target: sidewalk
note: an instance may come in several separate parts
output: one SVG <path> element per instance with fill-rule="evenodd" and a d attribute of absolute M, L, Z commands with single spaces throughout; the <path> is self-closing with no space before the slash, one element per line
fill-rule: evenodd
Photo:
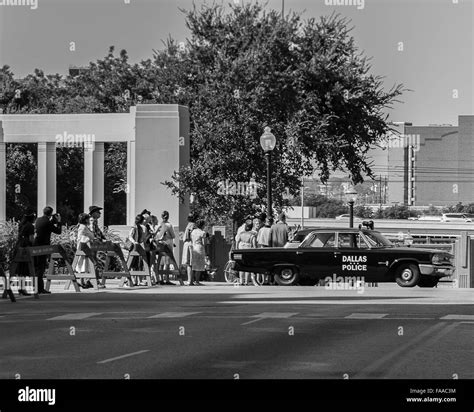
<path fill-rule="evenodd" d="M 474 305 L 474 289 L 465 289 L 453 288 L 451 284 L 441 284 L 436 288 L 402 288 L 394 283 L 379 283 L 379 287 L 366 287 L 362 290 L 348 289 L 329 289 L 323 286 L 291 286 L 287 287 L 279 286 L 243 286 L 219 282 L 205 282 L 203 286 L 139 286 L 131 288 L 120 288 L 118 279 L 107 280 L 105 289 L 83 289 L 77 294 L 72 286 L 68 290 L 64 290 L 65 281 L 53 281 L 51 287 L 52 295 L 40 295 L 44 297 L 58 295 L 65 297 L 73 295 L 95 295 L 98 299 L 100 294 L 131 295 L 168 295 L 225 295 L 232 299 L 229 303 L 251 303 L 255 304 L 276 303 L 297 305 L 306 304 L 385 304 L 396 305 L 403 304 L 408 305 L 431 304 L 458 305 Z M 18 295 L 15 287 L 14 289 L 14 295 Z"/>

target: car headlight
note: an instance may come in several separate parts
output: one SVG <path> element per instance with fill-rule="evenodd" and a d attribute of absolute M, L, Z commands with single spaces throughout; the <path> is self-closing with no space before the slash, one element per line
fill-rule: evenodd
<path fill-rule="evenodd" d="M 242 254 L 235 254 L 233 255 L 234 259 L 235 260 L 242 260 Z"/>
<path fill-rule="evenodd" d="M 453 264 L 454 262 L 454 257 L 450 255 L 440 254 L 434 254 L 432 257 L 432 263 L 435 264 Z"/>
<path fill-rule="evenodd" d="M 442 256 L 438 254 L 434 254 L 432 257 L 432 263 L 435 264 L 440 264 L 442 262 L 443 258 Z"/>

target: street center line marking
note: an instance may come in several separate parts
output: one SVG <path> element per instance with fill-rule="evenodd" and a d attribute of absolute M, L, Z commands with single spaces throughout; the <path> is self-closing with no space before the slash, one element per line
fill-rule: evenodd
<path fill-rule="evenodd" d="M 352 314 L 345 317 L 345 319 L 381 319 L 388 315 L 389 314 L 371 313 L 352 313 Z"/>
<path fill-rule="evenodd" d="M 266 318 L 256 318 L 258 319 L 254 319 L 252 320 L 241 324 L 241 326 L 248 325 L 254 323 L 255 323 L 264 319 Z"/>
<path fill-rule="evenodd" d="M 125 358 L 137 355 L 144 353 L 149 352 L 149 350 L 143 350 L 136 352 L 127 354 L 112 358 L 97 362 L 97 364 L 102 364 Z"/>
<path fill-rule="evenodd" d="M 277 312 L 266 312 L 255 315 L 250 316 L 253 318 L 275 318 L 279 319 L 280 318 L 288 318 L 292 316 L 299 314 L 297 313 Z"/>
<path fill-rule="evenodd" d="M 69 314 L 53 317 L 46 320 L 80 320 L 88 318 L 94 316 L 100 315 L 103 313 L 72 313 L 70 314 Z"/>
<path fill-rule="evenodd" d="M 196 314 L 200 313 L 202 312 L 166 312 L 162 313 L 147 317 L 148 319 L 161 318 L 180 318 L 185 317 Z"/>
<path fill-rule="evenodd" d="M 286 319 L 298 314 L 299 313 L 295 313 L 269 312 L 265 312 L 260 314 L 249 316 L 252 318 L 256 318 L 252 320 L 241 324 L 241 326 L 248 325 L 266 319 Z"/>
<path fill-rule="evenodd" d="M 447 315 L 443 317 L 440 318 L 440 320 L 474 320 L 474 315 L 455 314 L 453 315 Z"/>

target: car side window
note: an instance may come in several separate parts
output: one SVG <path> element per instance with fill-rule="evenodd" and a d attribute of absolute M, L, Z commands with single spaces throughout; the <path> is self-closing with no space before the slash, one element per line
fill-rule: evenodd
<path fill-rule="evenodd" d="M 362 237 L 360 233 L 358 233 L 357 235 L 356 233 L 357 247 L 360 249 L 368 249 L 369 247 L 369 246 L 366 242 L 364 238 Z"/>
<path fill-rule="evenodd" d="M 334 247 L 335 243 L 335 234 L 333 233 L 317 233 L 314 237 L 310 244 L 310 247 L 315 248 L 325 248 Z"/>
<path fill-rule="evenodd" d="M 356 234 L 352 233 L 340 233 L 338 237 L 338 247 L 341 248 L 358 248 L 357 243 L 357 241 L 355 237 Z"/>

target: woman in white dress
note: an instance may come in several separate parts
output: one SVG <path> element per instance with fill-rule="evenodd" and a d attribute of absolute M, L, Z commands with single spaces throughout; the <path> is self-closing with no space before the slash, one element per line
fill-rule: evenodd
<path fill-rule="evenodd" d="M 191 234 L 196 226 L 194 222 L 194 216 L 191 214 L 189 214 L 187 219 L 188 223 L 184 232 L 183 239 L 184 243 L 183 244 L 182 259 L 182 263 L 181 261 L 182 266 L 186 268 L 188 279 L 188 285 L 193 287 L 194 283 L 193 274 L 191 263 L 192 259 L 192 245 Z"/>
<path fill-rule="evenodd" d="M 85 213 L 81 213 L 79 216 L 78 221 L 79 224 L 77 238 L 77 250 L 82 251 L 90 247 L 91 243 L 94 239 L 94 234 L 89 227 L 91 218 L 89 214 Z M 86 273 L 90 272 L 90 265 L 93 264 L 90 257 L 86 256 L 80 256 L 74 269 L 78 273 Z M 81 280 L 81 286 L 84 288 L 88 288 L 93 287 L 89 280 L 86 284 L 83 277 Z"/>
<path fill-rule="evenodd" d="M 191 265 L 193 272 L 195 281 L 195 285 L 201 286 L 202 284 L 198 281 L 200 281 L 201 273 L 205 271 L 206 262 L 205 261 L 206 254 L 205 250 L 206 234 L 203 230 L 205 224 L 204 220 L 199 220 L 196 225 L 197 226 L 191 233 L 192 250 L 191 259 Z"/>

